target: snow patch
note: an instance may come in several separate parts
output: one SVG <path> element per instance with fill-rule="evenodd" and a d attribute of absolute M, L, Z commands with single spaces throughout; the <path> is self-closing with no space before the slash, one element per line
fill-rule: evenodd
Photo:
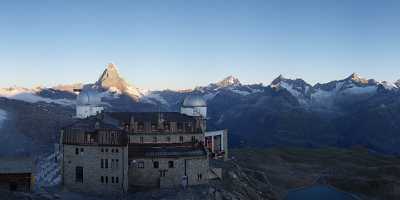
<path fill-rule="evenodd" d="M 7 112 L 3 110 L 0 109 L 0 129 L 2 127 L 3 123 L 7 118 Z"/>
<path fill-rule="evenodd" d="M 45 98 L 37 95 L 36 93 L 40 91 L 41 89 L 42 88 L 31 89 L 15 87 L 13 88 L 1 88 L 0 91 L 0 97 L 4 97 L 10 99 L 18 100 L 23 101 L 30 103 L 35 103 L 39 102 L 52 103 L 58 104 L 66 106 L 74 105 L 75 101 L 70 100 L 66 99 L 55 99 Z"/>
<path fill-rule="evenodd" d="M 167 105 L 168 105 L 168 103 L 161 95 L 150 91 L 146 91 L 146 94 L 144 95 L 142 95 L 141 99 L 142 101 L 154 104 L 154 101 L 157 101 L 162 104 Z"/>
<path fill-rule="evenodd" d="M 143 95 L 138 88 L 132 87 L 133 86 L 128 86 L 125 92 L 130 95 L 136 96 L 139 97 L 143 96 Z"/>
<path fill-rule="evenodd" d="M 394 83 L 389 82 L 385 81 L 384 81 L 380 83 L 386 90 L 390 90 L 398 88 L 398 86 Z"/>
<path fill-rule="evenodd" d="M 211 100 L 220 92 L 216 92 L 214 93 L 210 93 L 203 95 L 203 98 L 207 101 Z"/>
<path fill-rule="evenodd" d="M 284 88 L 290 93 L 294 96 L 297 97 L 301 97 L 301 93 L 293 88 L 293 86 L 285 82 L 281 82 L 279 85 L 283 88 Z"/>
<path fill-rule="evenodd" d="M 245 96 L 250 94 L 251 93 L 247 91 L 243 91 L 236 89 L 230 88 L 231 91 L 240 95 Z"/>

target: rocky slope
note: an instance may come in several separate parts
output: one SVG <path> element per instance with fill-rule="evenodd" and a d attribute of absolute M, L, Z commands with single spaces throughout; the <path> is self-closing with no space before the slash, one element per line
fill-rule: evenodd
<path fill-rule="evenodd" d="M 199 200 L 275 200 L 284 199 L 289 192 L 295 189 L 316 185 L 329 185 L 341 191 L 351 193 L 365 200 L 396 200 L 400 198 L 400 181 L 400 157 L 381 155 L 362 148 L 345 149 L 333 148 L 312 149 L 298 148 L 272 148 L 268 149 L 250 148 L 244 149 L 235 149 L 231 151 L 231 160 L 226 162 L 214 161 L 210 165 L 224 169 L 222 179 L 212 180 L 206 185 L 186 188 L 142 190 L 129 193 L 124 197 L 108 196 L 96 196 L 70 192 L 56 187 L 39 190 L 32 194 L 11 193 L 4 191 L 0 191 L 0 199 L 43 199 L 47 200 L 54 199 L 74 199 L 78 200 L 105 199 L 127 199 L 144 200 L 148 199 L 161 200 L 184 200 L 188 199 Z"/>

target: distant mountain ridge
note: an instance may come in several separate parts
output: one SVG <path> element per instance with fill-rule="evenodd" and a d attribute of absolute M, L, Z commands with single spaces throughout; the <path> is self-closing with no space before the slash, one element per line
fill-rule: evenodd
<path fill-rule="evenodd" d="M 92 84 L 82 84 L 60 85 L 50 88 L 19 88 L 17 87 L 0 89 L 0 97 L 12 98 L 19 100 L 24 100 L 24 96 L 28 94 L 40 96 L 34 100 L 27 98 L 28 102 L 35 102 L 39 101 L 50 102 L 54 99 L 74 99 L 73 89 L 78 88 L 93 88 L 101 92 L 107 92 L 117 95 L 126 95 L 138 102 L 140 101 L 152 104 L 161 104 L 165 106 L 171 106 L 171 101 L 165 99 L 163 94 L 167 93 L 172 94 L 172 93 L 183 94 L 197 93 L 203 95 L 205 99 L 209 100 L 213 98 L 220 92 L 231 92 L 243 96 L 263 91 L 268 87 L 278 90 L 286 90 L 298 100 L 302 105 L 309 105 L 324 101 L 328 98 L 335 98 L 335 96 L 345 94 L 366 94 L 376 92 L 379 86 L 386 90 L 396 90 L 400 88 L 400 79 L 396 82 L 392 83 L 387 81 L 378 82 L 373 79 L 365 79 L 354 73 L 344 79 L 332 81 L 325 83 L 318 83 L 313 86 L 302 79 L 289 79 L 280 75 L 272 81 L 269 85 L 255 84 L 242 84 L 238 78 L 231 76 L 226 77 L 220 81 L 204 86 L 197 87 L 192 90 L 179 91 L 167 90 L 152 91 L 141 89 L 129 84 L 121 77 L 115 64 L 109 63 L 97 81 Z M 64 101 L 60 104 L 66 104 Z"/>
<path fill-rule="evenodd" d="M 150 91 L 136 88 L 125 81 L 120 75 L 117 68 L 114 64 L 108 64 L 106 68 L 95 83 L 63 85 L 50 88 L 20 88 L 16 87 L 0 89 L 0 109 L 7 113 L 7 120 L 3 121 L 4 128 L 11 132 L 33 138 L 32 142 L 39 143 L 58 140 L 54 134 L 62 125 L 73 120 L 76 95 L 72 90 L 77 88 L 95 90 L 101 97 L 106 111 L 178 111 L 181 103 L 186 96 L 194 94 L 203 96 L 206 100 L 208 105 L 208 128 L 213 129 L 229 128 L 231 146 L 260 146 L 264 147 L 280 145 L 317 147 L 322 146 L 344 146 L 361 145 L 379 151 L 393 153 L 400 153 L 400 126 L 396 125 L 400 123 L 400 80 L 394 83 L 385 81 L 379 82 L 373 79 L 365 79 L 354 73 L 343 79 L 312 85 L 300 78 L 290 79 L 280 75 L 269 84 L 242 84 L 238 78 L 230 76 L 205 86 L 200 86 L 190 90 L 179 91 L 169 90 Z M 18 122 L 20 127 L 13 127 Z M 28 116 L 25 112 L 32 112 Z"/>

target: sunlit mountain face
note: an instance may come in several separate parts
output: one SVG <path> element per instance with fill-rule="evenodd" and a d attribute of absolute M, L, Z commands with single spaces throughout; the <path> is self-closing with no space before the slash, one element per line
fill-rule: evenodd
<path fill-rule="evenodd" d="M 275 79 L 269 84 L 242 84 L 238 78 L 229 76 L 217 82 L 183 91 L 165 90 L 152 91 L 138 88 L 125 81 L 114 64 L 108 64 L 96 83 L 62 85 L 49 88 L 21 88 L 17 87 L 0 89 L 0 104 L 2 129 L 6 129 L 19 137 L 28 138 L 26 148 L 41 146 L 56 141 L 57 137 L 55 133 L 57 129 L 72 119 L 74 112 L 76 95 L 73 89 L 90 89 L 95 91 L 101 96 L 104 108 L 109 111 L 177 111 L 181 103 L 186 96 L 192 94 L 202 95 L 207 102 L 209 113 L 209 126 L 213 128 L 228 128 L 231 134 L 231 146 L 250 146 L 265 147 L 281 145 L 313 147 L 324 146 L 334 146 L 347 147 L 359 145 L 378 151 L 394 153 L 400 152 L 400 139 L 398 122 L 400 118 L 400 98 L 399 81 L 392 83 L 385 81 L 379 82 L 372 79 L 366 79 L 356 74 L 352 74 L 346 78 L 312 85 L 301 79 L 290 79 L 280 76 Z M 19 125 L 15 125 L 17 120 Z"/>

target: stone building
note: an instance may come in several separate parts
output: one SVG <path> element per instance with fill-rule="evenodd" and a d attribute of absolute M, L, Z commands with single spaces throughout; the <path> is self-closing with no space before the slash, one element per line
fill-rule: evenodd
<path fill-rule="evenodd" d="M 133 191 L 138 188 L 149 187 L 158 187 L 162 188 L 175 187 L 183 187 L 194 185 L 204 184 L 208 182 L 209 164 L 210 151 L 227 151 L 227 147 L 223 141 L 227 139 L 225 130 L 225 137 L 219 137 L 219 146 L 215 142 L 216 148 L 206 148 L 206 130 L 207 110 L 205 101 L 201 97 L 192 96 L 185 99 L 181 112 L 105 112 L 82 119 L 77 119 L 77 122 L 62 129 L 61 133 L 62 173 L 63 185 L 71 190 L 100 192 L 125 192 L 129 190 Z"/>
<path fill-rule="evenodd" d="M 71 125 L 64 128 L 61 132 L 61 152 L 62 156 L 61 165 L 62 184 L 68 188 L 75 191 L 92 192 L 126 192 L 128 188 L 127 175 L 128 177 L 128 139 L 125 131 L 109 124 L 104 123 L 96 117 L 89 117 L 91 118 L 82 119 Z"/>

